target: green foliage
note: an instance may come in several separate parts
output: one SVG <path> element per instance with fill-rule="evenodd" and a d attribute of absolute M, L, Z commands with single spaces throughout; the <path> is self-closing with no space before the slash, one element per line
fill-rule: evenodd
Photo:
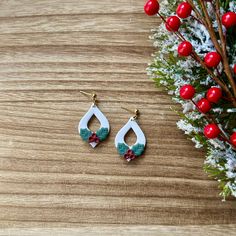
<path fill-rule="evenodd" d="M 93 133 L 89 130 L 85 128 L 86 129 L 80 129 L 80 135 L 82 139 L 82 140 L 87 141 L 88 141 L 89 138 L 92 134 Z"/>
<path fill-rule="evenodd" d="M 96 131 L 96 134 L 100 141 L 104 141 L 107 137 L 109 133 L 109 132 L 108 128 L 102 128 L 104 127 L 100 128 L 100 129 Z"/>
<path fill-rule="evenodd" d="M 117 147 L 118 153 L 122 156 L 124 156 L 127 151 L 129 148 L 126 144 L 122 143 L 119 143 Z"/>
<path fill-rule="evenodd" d="M 134 152 L 135 156 L 139 156 L 143 153 L 144 149 L 144 145 L 142 144 L 137 143 L 137 144 L 132 147 L 132 151 Z"/>
<path fill-rule="evenodd" d="M 204 127 L 209 121 L 197 111 L 192 111 L 188 101 L 183 101 L 179 96 L 179 88 L 184 84 L 191 84 L 196 90 L 196 101 L 205 96 L 208 89 L 217 84 L 214 80 L 209 78 L 208 72 L 198 64 L 191 64 L 188 68 L 188 64 L 181 63 L 188 59 L 176 56 L 176 48 L 178 44 L 178 40 L 169 40 L 170 34 L 161 27 L 154 30 L 153 38 L 157 47 L 157 52 L 155 53 L 153 63 L 149 66 L 148 71 L 151 77 L 155 82 L 156 86 L 164 88 L 173 96 L 173 100 L 183 105 L 187 113 L 177 112 L 181 119 L 179 127 L 184 130 L 195 143 L 197 147 L 203 147 L 207 150 L 215 151 L 207 154 L 207 160 L 204 169 L 208 174 L 219 182 L 219 186 L 222 190 L 221 195 L 225 198 L 234 192 L 232 185 L 236 185 L 235 180 L 228 177 L 227 164 L 226 160 L 229 156 L 234 157 L 234 152 L 228 143 L 218 140 L 209 140 L 204 136 L 203 131 Z M 224 97 L 216 104 L 212 104 L 212 108 L 208 114 L 210 117 L 214 117 L 215 122 L 219 123 L 229 137 L 236 128 L 236 112 L 231 113 L 227 110 L 233 108 L 231 100 Z M 197 26 L 191 23 L 191 19 L 182 19 L 181 32 L 187 40 L 194 43 L 194 45 L 199 45 L 197 52 L 202 59 L 209 49 L 203 44 L 207 38 L 205 31 L 201 31 Z M 229 65 L 235 64 L 236 46 L 236 28 L 232 27 L 226 31 L 226 32 Z M 182 1 L 174 0 L 169 0 L 163 7 L 163 15 L 167 17 L 171 15 L 175 12 L 177 5 Z M 228 0 L 220 0 L 221 7 L 225 10 L 225 12 L 229 11 L 229 3 L 236 1 Z M 228 79 L 223 70 L 220 75 L 221 81 L 230 88 Z M 198 5 L 200 1 L 193 1 Z M 233 152 L 229 154 L 229 149 Z M 198 8 L 201 12 L 201 7 Z M 219 38 L 218 32 L 216 35 Z M 207 46 L 208 41 L 205 42 Z"/>
<path fill-rule="evenodd" d="M 209 174 L 209 176 L 219 181 L 219 187 L 222 191 L 221 190 L 220 196 L 221 196 L 225 199 L 231 195 L 231 190 L 227 184 L 230 181 L 225 174 L 225 173 L 224 169 L 220 169 L 216 167 L 214 167 L 208 164 L 205 164 L 204 167 L 205 172 Z M 221 161 L 224 162 L 224 160 Z"/>

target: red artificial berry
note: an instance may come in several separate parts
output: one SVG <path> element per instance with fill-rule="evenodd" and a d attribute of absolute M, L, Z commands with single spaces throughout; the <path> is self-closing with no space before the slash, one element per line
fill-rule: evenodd
<path fill-rule="evenodd" d="M 181 18 L 186 18 L 190 16 L 192 11 L 192 8 L 190 4 L 186 2 L 183 2 L 179 4 L 176 11 L 177 15 Z"/>
<path fill-rule="evenodd" d="M 208 101 L 214 103 L 216 103 L 221 99 L 222 95 L 222 90 L 220 88 L 216 87 L 213 87 L 209 89 L 206 96 Z"/>
<path fill-rule="evenodd" d="M 236 25 L 236 13 L 232 12 L 229 12 L 225 13 L 222 17 L 222 24 L 227 28 L 229 28 L 235 25 Z"/>
<path fill-rule="evenodd" d="M 195 93 L 195 89 L 192 85 L 188 84 L 189 85 L 185 85 L 180 88 L 180 94 L 181 98 L 185 99 L 186 100 L 192 99 Z"/>
<path fill-rule="evenodd" d="M 209 112 L 211 108 L 211 104 L 210 103 L 206 98 L 203 98 L 199 100 L 196 105 L 200 112 L 205 113 Z"/>
<path fill-rule="evenodd" d="M 205 126 L 204 130 L 204 134 L 207 138 L 212 139 L 216 138 L 220 133 L 221 132 L 219 128 L 216 124 L 212 123 L 213 124 L 209 124 Z"/>
<path fill-rule="evenodd" d="M 235 74 L 236 74 L 236 64 L 235 64 L 233 69 Z"/>
<path fill-rule="evenodd" d="M 149 2 L 148 0 L 144 6 L 144 10 L 146 14 L 150 16 L 154 15 L 158 13 L 160 8 L 159 4 L 157 0 L 149 0 Z"/>
<path fill-rule="evenodd" d="M 204 59 L 206 65 L 211 68 L 216 67 L 218 66 L 221 61 L 221 57 L 219 53 L 215 52 L 210 52 L 208 53 L 207 53 Z"/>
<path fill-rule="evenodd" d="M 186 56 L 184 57 L 191 55 L 191 54 L 193 50 L 192 44 L 191 43 L 187 41 L 183 41 L 178 47 L 178 54 L 181 56 Z"/>
<path fill-rule="evenodd" d="M 166 29 L 169 31 L 178 31 L 179 27 L 180 27 L 181 23 L 180 19 L 176 16 L 173 16 L 169 17 L 166 21 Z"/>
<path fill-rule="evenodd" d="M 235 132 L 231 135 L 230 139 L 231 143 L 236 147 L 236 132 Z"/>

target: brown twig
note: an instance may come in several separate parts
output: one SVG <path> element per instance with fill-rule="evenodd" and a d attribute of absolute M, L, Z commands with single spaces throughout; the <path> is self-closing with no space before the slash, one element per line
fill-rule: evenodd
<path fill-rule="evenodd" d="M 223 52 L 222 53 L 222 49 L 219 43 L 215 32 L 212 24 L 211 19 L 208 13 L 208 11 L 205 4 L 204 0 L 199 0 L 200 4 L 202 8 L 203 13 L 204 13 L 206 24 L 206 28 L 207 28 L 210 35 L 212 41 L 218 53 L 222 56 Z"/>
<path fill-rule="evenodd" d="M 183 34 L 178 33 L 180 32 L 172 31 L 181 41 L 184 41 L 186 39 L 181 35 Z M 165 18 L 158 12 L 159 13 L 157 13 L 164 23 L 168 24 Z"/>
<path fill-rule="evenodd" d="M 218 123 L 215 119 L 215 118 L 208 114 L 204 114 L 205 119 L 209 122 L 207 123 L 212 123 L 217 124 L 221 132 L 221 137 L 222 135 L 224 136 L 223 139 L 229 143 L 230 143 L 229 137 L 227 136 L 225 130 L 224 132 L 223 128 L 220 127 Z M 201 113 L 202 113 L 200 109 L 198 107 L 196 103 L 192 98 L 191 101 L 195 106 L 197 110 Z"/>
<path fill-rule="evenodd" d="M 199 62 L 204 69 L 208 72 L 218 85 L 220 85 L 220 87 L 224 90 L 228 97 L 232 100 L 232 96 L 231 92 L 227 86 L 214 74 L 212 70 L 208 68 L 204 62 L 198 55 L 194 50 L 193 52 L 192 52 L 195 59 L 195 60 Z M 234 104 L 236 108 L 236 103 L 234 103 Z"/>
<path fill-rule="evenodd" d="M 201 14 L 195 6 L 192 0 L 187 0 L 187 1 L 191 6 L 197 17 L 194 17 L 199 20 L 200 20 L 202 24 L 206 27 L 207 27 L 207 22 L 203 19 Z"/>
<path fill-rule="evenodd" d="M 229 99 L 230 100 L 231 100 L 235 108 L 236 106 L 236 100 L 234 96 L 232 94 L 229 88 L 214 74 L 212 70 L 207 67 L 203 60 L 199 57 L 197 53 L 193 50 L 192 55 L 191 55 L 193 59 L 194 59 L 201 64 L 201 65 L 215 81 L 224 91 Z M 185 39 L 179 31 L 175 32 L 173 32 L 181 41 L 185 41 Z M 167 23 L 164 17 L 159 13 L 158 14 L 164 23 Z M 211 26 L 214 34 L 215 36 L 215 32 L 212 26 L 211 24 Z M 218 44 L 217 37 L 216 39 L 216 40 Z M 192 0 L 187 0 L 190 1 Z"/>
<path fill-rule="evenodd" d="M 193 15 L 190 16 L 199 23 L 204 25 L 204 23 L 198 18 Z"/>
<path fill-rule="evenodd" d="M 229 81 L 232 88 L 233 93 L 235 98 L 236 98 L 236 85 L 234 80 L 233 77 L 230 66 L 228 60 L 226 45 L 226 41 L 225 37 L 223 33 L 222 23 L 220 17 L 220 7 L 219 0 L 216 0 L 216 17 L 218 25 L 219 30 L 219 34 L 222 46 L 222 59 L 225 73 L 227 76 Z"/>

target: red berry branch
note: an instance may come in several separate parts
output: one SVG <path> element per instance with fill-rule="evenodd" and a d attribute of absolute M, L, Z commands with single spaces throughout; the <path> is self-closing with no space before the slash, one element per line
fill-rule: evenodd
<path fill-rule="evenodd" d="M 190 56 L 200 64 L 220 87 L 213 87 L 208 90 L 206 96 L 196 103 L 192 100 L 195 94 L 195 88 L 191 85 L 187 84 L 180 88 L 180 95 L 183 99 L 192 101 L 198 110 L 205 115 L 205 117 L 209 124 L 205 126 L 204 131 L 205 136 L 210 139 L 218 137 L 218 136 L 225 141 L 232 144 L 236 147 L 236 132 L 231 135 L 230 140 L 229 138 L 224 130 L 220 127 L 212 116 L 207 113 L 212 109 L 212 104 L 218 102 L 222 97 L 232 102 L 233 107 L 236 107 L 236 82 L 233 75 L 233 71 L 236 75 L 236 64 L 233 69 L 230 67 L 227 54 L 226 43 L 226 37 L 223 31 L 223 26 L 228 29 L 236 25 L 236 13 L 232 12 L 227 12 L 221 18 L 219 0 L 211 1 L 203 0 L 199 0 L 200 10 L 194 4 L 193 0 L 187 0 L 179 4 L 176 10 L 177 16 L 171 16 L 166 19 L 159 12 L 160 6 L 157 0 L 150 0 L 145 4 L 144 9 L 147 15 L 159 15 L 165 24 L 167 30 L 174 33 L 178 38 L 181 41 L 178 47 L 178 52 L 179 56 L 186 57 Z M 203 59 L 197 54 L 190 42 L 186 40 L 179 30 L 181 23 L 180 17 L 182 20 L 191 16 L 195 20 L 204 25 L 208 31 L 211 39 L 216 51 L 208 52 Z M 209 1 L 214 11 L 218 26 L 218 32 L 215 32 L 210 15 L 209 15 L 206 3 Z M 217 66 L 222 62 L 223 69 L 230 86 L 228 86 L 222 78 Z M 220 41 L 218 41 L 217 34 L 219 35 Z M 193 11 L 196 16 L 192 15 Z M 224 91 L 225 97 L 222 96 Z"/>
<path fill-rule="evenodd" d="M 165 23 L 168 31 L 172 31 L 182 42 L 178 48 L 178 52 L 180 56 L 190 56 L 194 59 L 201 64 L 201 65 L 222 89 L 225 93 L 228 99 L 232 101 L 233 106 L 236 107 L 236 84 L 233 78 L 232 72 L 228 62 L 226 50 L 226 45 L 223 34 L 222 25 L 223 24 L 229 28 L 236 24 L 236 13 L 227 13 L 222 17 L 222 23 L 221 22 L 219 15 L 219 13 L 216 13 L 218 20 L 220 34 L 223 41 L 222 46 L 219 43 L 215 32 L 209 15 L 204 1 L 200 0 L 200 4 L 202 8 L 204 15 L 201 14 L 197 9 L 192 0 L 188 0 L 179 4 L 177 8 L 176 12 L 178 16 L 171 16 L 166 20 L 159 12 L 160 6 L 157 0 L 150 0 L 145 4 L 144 9 L 147 15 L 153 15 L 158 14 Z M 179 17 L 184 19 L 192 15 L 192 11 L 194 11 L 199 21 L 202 22 L 209 32 L 212 41 L 217 51 L 218 52 L 209 52 L 205 57 L 203 61 L 194 50 L 190 42 L 186 41 L 179 31 L 181 24 Z M 216 75 L 212 69 L 217 68 L 221 61 L 222 61 L 224 68 L 225 73 L 227 76 L 231 86 L 232 92 L 224 82 Z M 216 12 L 219 6 L 219 2 L 220 1 L 216 0 Z"/>

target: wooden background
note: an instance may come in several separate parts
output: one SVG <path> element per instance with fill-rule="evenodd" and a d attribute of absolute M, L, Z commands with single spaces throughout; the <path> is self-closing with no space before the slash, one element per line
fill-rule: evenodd
<path fill-rule="evenodd" d="M 195 149 L 193 144 L 176 127 L 177 116 L 169 108 L 174 105 L 164 91 L 155 88 L 154 83 L 148 79 L 145 70 L 153 52 L 152 42 L 148 40 L 150 29 L 160 24 L 158 18 L 143 15 L 143 0 L 121 0 L 117 1 L 103 0 L 36 0 L 0 0 L 0 168 L 0 235 L 17 235 L 55 235 L 153 235 L 235 235 L 236 207 L 233 199 L 223 203 L 218 195 L 217 183 L 206 176 L 202 169 L 205 154 Z M 119 158 L 114 145 L 114 136 L 131 115 L 120 107 L 139 108 L 141 112 L 140 124 L 147 137 L 148 145 L 144 157 L 128 164 Z M 77 126 L 80 119 L 90 106 L 90 101 L 78 91 L 96 91 L 100 101 L 99 106 L 109 119 L 112 128 L 110 138 L 94 150 L 81 140 L 77 132 Z M 134 141 L 134 137 L 130 134 L 128 142 Z M 94 121 L 92 127 L 98 127 Z M 11 229 L 24 227 L 29 229 Z"/>

